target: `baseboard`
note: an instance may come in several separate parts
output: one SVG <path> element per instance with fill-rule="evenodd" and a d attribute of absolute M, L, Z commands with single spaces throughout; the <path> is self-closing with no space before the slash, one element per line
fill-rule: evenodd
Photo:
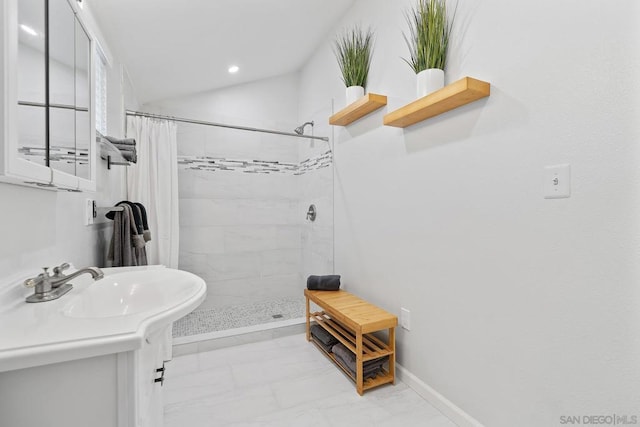
<path fill-rule="evenodd" d="M 465 412 L 417 377 L 405 368 L 400 365 L 396 364 L 396 372 L 399 379 L 446 416 L 448 418 L 460 427 L 484 427 L 483 425 Z"/>

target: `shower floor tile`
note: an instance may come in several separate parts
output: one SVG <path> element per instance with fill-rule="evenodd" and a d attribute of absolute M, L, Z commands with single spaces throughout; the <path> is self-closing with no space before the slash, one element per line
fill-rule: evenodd
<path fill-rule="evenodd" d="M 191 313 L 175 322 L 173 326 L 173 338 L 197 335 L 226 330 L 263 324 L 305 317 L 305 298 L 282 298 L 275 300 L 270 300 L 253 303 L 217 308 L 197 309 Z"/>

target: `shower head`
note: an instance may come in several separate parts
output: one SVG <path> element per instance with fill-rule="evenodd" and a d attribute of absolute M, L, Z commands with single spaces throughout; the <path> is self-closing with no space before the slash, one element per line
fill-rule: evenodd
<path fill-rule="evenodd" d="M 294 130 L 296 134 L 300 135 L 304 135 L 304 128 L 308 125 L 314 126 L 314 122 L 312 121 L 308 121 L 310 122 L 306 122 L 302 125 L 298 127 Z"/>

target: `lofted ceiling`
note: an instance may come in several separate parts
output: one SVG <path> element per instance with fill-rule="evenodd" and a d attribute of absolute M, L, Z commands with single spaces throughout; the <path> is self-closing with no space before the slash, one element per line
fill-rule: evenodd
<path fill-rule="evenodd" d="M 243 83 L 296 71 L 335 26 L 355 0 L 87 0 L 109 45 L 125 65 L 141 103 Z M 229 74 L 228 69 L 233 64 L 241 69 L 235 74 Z"/>

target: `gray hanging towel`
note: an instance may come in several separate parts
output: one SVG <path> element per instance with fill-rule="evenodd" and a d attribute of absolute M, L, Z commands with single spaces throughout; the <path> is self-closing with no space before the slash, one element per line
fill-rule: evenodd
<path fill-rule="evenodd" d="M 136 259 L 134 253 L 134 248 L 132 244 L 132 214 L 130 208 L 125 205 L 122 211 L 113 212 L 113 220 L 114 220 L 112 237 L 107 258 L 111 261 L 113 267 L 132 266 L 136 265 Z"/>
<path fill-rule="evenodd" d="M 129 204 L 125 203 L 120 205 L 124 210 L 113 213 L 114 221 L 113 233 L 108 255 L 108 259 L 112 262 L 112 267 L 147 265 L 147 259 L 144 239 L 142 235 L 137 233 L 138 229 L 135 223 L 133 211 Z"/>

